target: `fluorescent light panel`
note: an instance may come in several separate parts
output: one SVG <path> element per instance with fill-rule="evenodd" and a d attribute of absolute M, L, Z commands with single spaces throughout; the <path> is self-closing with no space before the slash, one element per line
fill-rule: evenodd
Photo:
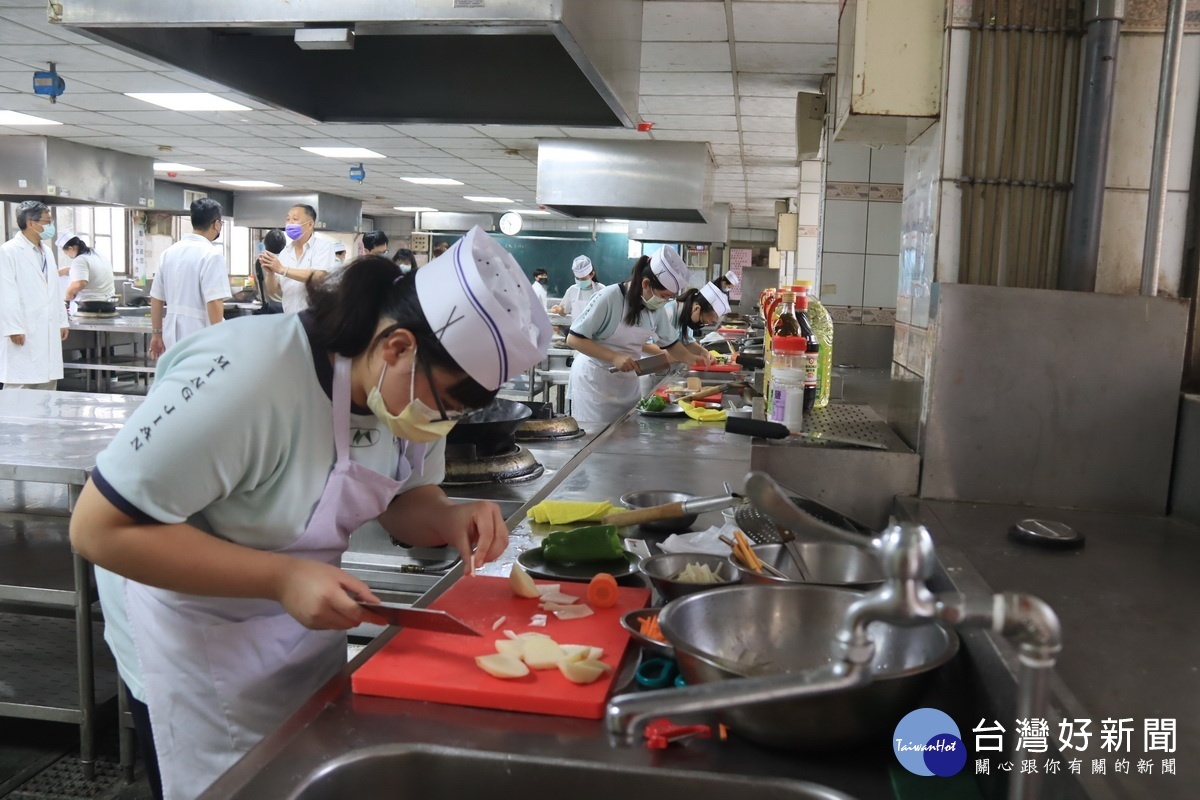
<path fill-rule="evenodd" d="M 299 148 L 304 151 L 329 158 L 364 159 L 385 158 L 385 156 L 369 149 L 358 147 L 350 147 L 332 146 L 328 147 L 316 146 L 306 146 Z"/>
<path fill-rule="evenodd" d="M 436 177 L 403 177 L 401 179 L 407 182 L 420 185 L 441 185 L 445 186 L 456 185 L 463 185 L 462 182 L 453 179 Z"/>
<path fill-rule="evenodd" d="M 129 97 L 166 108 L 179 111 L 249 111 L 248 107 L 206 92 L 180 93 L 136 93 L 124 93 Z"/>
<path fill-rule="evenodd" d="M 39 126 L 61 125 L 63 123 L 60 122 L 12 111 L 0 110 L 0 125 Z"/>
<path fill-rule="evenodd" d="M 546 216 L 551 214 L 552 212 L 546 210 L 536 209 L 538 210 L 520 209 L 509 209 L 513 212 L 528 216 Z"/>
<path fill-rule="evenodd" d="M 421 206 L 394 206 L 393 208 L 398 211 L 414 213 L 419 212 L 437 212 L 436 208 Z"/>
<path fill-rule="evenodd" d="M 163 172 L 202 172 L 206 169 L 173 162 L 156 162 L 153 166 L 153 170 Z"/>
<path fill-rule="evenodd" d="M 504 203 L 511 203 L 514 201 L 510 198 L 505 197 L 483 196 L 462 196 L 466 199 L 473 202 L 497 204 Z"/>
<path fill-rule="evenodd" d="M 282 186 L 281 184 L 260 180 L 221 180 L 220 183 L 244 188 L 278 188 Z"/>

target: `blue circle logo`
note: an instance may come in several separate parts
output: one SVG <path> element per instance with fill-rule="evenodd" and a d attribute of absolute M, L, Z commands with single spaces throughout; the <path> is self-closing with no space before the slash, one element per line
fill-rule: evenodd
<path fill-rule="evenodd" d="M 937 709 L 921 708 L 907 714 L 896 727 L 893 737 L 893 750 L 900 764 L 911 773 L 923 776 L 951 777 L 961 771 L 966 764 L 967 754 L 958 726 L 948 715 Z"/>

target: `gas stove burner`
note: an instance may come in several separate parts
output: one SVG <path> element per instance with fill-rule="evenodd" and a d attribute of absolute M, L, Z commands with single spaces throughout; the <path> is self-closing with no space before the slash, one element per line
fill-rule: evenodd
<path fill-rule="evenodd" d="M 447 444 L 444 486 L 463 486 L 500 483 L 519 483 L 536 479 L 544 473 L 544 468 L 527 449 L 515 445 L 496 455 L 481 457 L 477 455 L 474 446 L 469 444 L 459 445 Z"/>
<path fill-rule="evenodd" d="M 564 415 L 548 418 L 535 418 L 527 420 L 517 430 L 515 436 L 517 441 L 553 441 L 577 439 L 585 435 L 586 431 L 581 428 L 573 417 Z"/>

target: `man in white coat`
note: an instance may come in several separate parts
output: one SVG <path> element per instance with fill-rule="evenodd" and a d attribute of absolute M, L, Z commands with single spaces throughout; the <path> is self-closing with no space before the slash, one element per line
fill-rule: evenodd
<path fill-rule="evenodd" d="M 267 252 L 260 254 L 259 259 L 265 271 L 264 276 L 269 294 L 277 285 L 285 314 L 302 311 L 308 307 L 308 280 L 323 280 L 328 273 L 341 267 L 334 255 L 334 241 L 314 235 L 318 212 L 311 205 L 301 204 L 289 209 L 284 230 L 290 244 L 277 255 Z"/>
<path fill-rule="evenodd" d="M 49 245 L 55 238 L 55 229 L 48 205 L 38 201 L 25 201 L 17 207 L 18 234 L 0 247 L 0 380 L 7 388 L 55 389 L 63 374 L 62 342 L 69 332 L 66 307 L 60 294 L 56 259 Z"/>
<path fill-rule="evenodd" d="M 165 250 L 150 291 L 152 329 L 149 356 L 155 360 L 177 341 L 192 333 L 222 321 L 224 317 L 224 300 L 231 297 L 229 278 L 222 249 L 213 244 L 223 229 L 222 208 L 218 202 L 208 197 L 192 202 L 190 209 L 193 232 Z"/>

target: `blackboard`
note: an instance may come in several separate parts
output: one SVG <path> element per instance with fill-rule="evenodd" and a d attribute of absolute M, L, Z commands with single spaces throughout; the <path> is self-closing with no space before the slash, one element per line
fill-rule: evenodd
<path fill-rule="evenodd" d="M 551 239 L 538 239 L 494 234 L 493 238 L 512 254 L 531 280 L 534 269 L 545 268 L 549 274 L 548 296 L 559 298 L 574 281 L 571 265 L 577 255 L 586 255 L 592 260 L 599 282 L 608 285 L 626 280 L 636 259 L 628 257 L 629 241 L 624 233 L 597 233 L 594 242 L 590 234 L 585 234 L 576 240 L 565 240 L 571 233 L 556 231 L 543 233 L 533 232 L 525 235 L 555 237 Z M 445 241 L 448 245 L 456 241 L 457 237 L 434 236 L 434 243 Z M 657 250 L 660 245 L 655 244 L 649 252 Z"/>

